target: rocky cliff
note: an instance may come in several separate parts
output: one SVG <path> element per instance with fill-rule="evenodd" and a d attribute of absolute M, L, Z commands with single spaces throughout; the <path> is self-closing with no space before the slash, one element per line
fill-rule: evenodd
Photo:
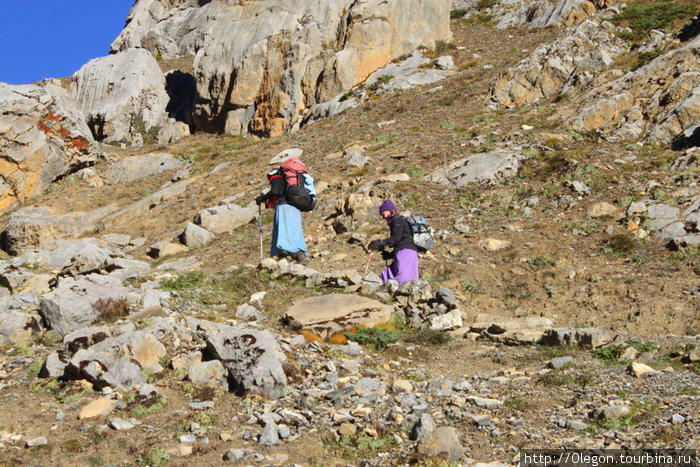
<path fill-rule="evenodd" d="M 358 2 L 347 0 L 299 2 L 274 1 L 234 2 L 179 2 L 175 4 L 158 0 L 140 0 L 133 7 L 124 30 L 111 46 L 114 52 L 138 47 L 147 49 L 155 56 L 166 58 L 194 55 L 194 66 L 197 85 L 193 115 L 195 126 L 203 131 L 274 136 L 299 126 L 306 112 L 315 104 L 326 101 L 362 82 L 374 71 L 395 59 L 411 53 L 419 47 L 433 48 L 437 41 L 449 41 L 449 2 L 445 0 L 377 1 Z"/>

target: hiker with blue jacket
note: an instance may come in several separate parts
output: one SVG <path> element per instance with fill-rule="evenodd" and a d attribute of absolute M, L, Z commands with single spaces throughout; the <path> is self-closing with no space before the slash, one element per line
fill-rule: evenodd
<path fill-rule="evenodd" d="M 390 229 L 390 236 L 382 240 L 374 240 L 370 242 L 367 248 L 370 250 L 379 250 L 390 245 L 394 250 L 394 258 L 392 263 L 381 272 L 380 276 L 383 284 L 391 279 L 396 280 L 400 284 L 412 280 L 419 280 L 418 253 L 418 249 L 413 240 L 413 236 L 411 227 L 405 217 L 399 215 L 396 207 L 391 200 L 386 200 L 379 206 L 379 211 L 382 218 L 385 219 Z"/>
<path fill-rule="evenodd" d="M 288 203 L 285 197 L 285 191 L 286 185 L 280 167 L 276 167 L 267 174 L 270 185 L 270 190 L 254 199 L 257 205 L 264 202 L 267 208 L 275 209 L 270 256 L 281 258 L 287 256 L 292 257 L 297 263 L 307 265 L 309 261 L 303 232 L 301 211 Z"/>

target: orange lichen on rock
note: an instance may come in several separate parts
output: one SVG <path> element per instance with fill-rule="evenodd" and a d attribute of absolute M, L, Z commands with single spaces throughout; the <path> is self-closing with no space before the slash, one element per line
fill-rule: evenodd
<path fill-rule="evenodd" d="M 305 330 L 301 333 L 307 341 L 312 342 L 317 342 L 321 343 L 324 341 L 321 337 L 309 330 Z"/>

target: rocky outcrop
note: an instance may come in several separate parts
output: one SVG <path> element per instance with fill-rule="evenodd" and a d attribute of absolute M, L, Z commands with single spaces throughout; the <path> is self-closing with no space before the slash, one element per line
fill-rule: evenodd
<path fill-rule="evenodd" d="M 521 27 L 526 26 L 530 28 L 543 28 L 555 26 L 569 26 L 576 25 L 592 15 L 597 11 L 606 8 L 615 3 L 615 0 L 562 0 L 556 1 L 543 0 L 532 2 L 524 2 L 520 7 L 513 11 L 504 10 L 496 28 L 502 29 L 509 26 Z"/>
<path fill-rule="evenodd" d="M 51 81 L 45 81 L 40 85 L 30 84 L 17 86 L 0 83 L 0 150 L 2 154 L 0 161 L 0 213 L 17 206 L 28 198 L 42 193 L 47 186 L 55 180 L 88 165 L 94 164 L 99 152 L 82 115 L 69 100 L 65 91 Z"/>
<path fill-rule="evenodd" d="M 183 1 L 174 7 L 162 0 L 141 0 L 133 6 L 126 27 L 112 45 L 112 51 L 123 51 L 136 47 L 142 47 L 165 58 L 196 54 L 194 63 L 197 88 L 193 116 L 195 126 L 206 131 L 273 136 L 300 126 L 306 112 L 317 103 L 329 101 L 340 93 L 363 81 L 374 71 L 400 56 L 412 53 L 418 46 L 433 47 L 437 40 L 449 40 L 449 1 L 378 1 L 356 2 L 349 0 L 290 2 L 275 0 L 231 3 Z"/>
<path fill-rule="evenodd" d="M 611 79 L 609 70 L 615 58 L 627 49 L 622 40 L 616 37 L 614 25 L 606 21 L 594 20 L 586 20 L 576 27 L 564 29 L 556 41 L 539 47 L 527 58 L 515 67 L 504 72 L 491 89 L 491 99 L 495 104 L 503 106 L 530 104 L 544 98 L 550 98 L 560 94 L 576 95 L 601 81 Z"/>
<path fill-rule="evenodd" d="M 498 2 L 491 6 L 485 7 L 482 2 L 471 0 L 453 0 L 452 4 L 453 10 L 464 11 L 464 17 L 469 18 L 476 15 L 488 15 L 495 22 L 498 29 L 504 29 L 510 27 L 519 27 L 540 28 L 574 26 L 599 11 L 607 8 L 614 4 L 616 0 L 537 0 L 533 1 L 527 0 L 513 0 Z"/>
<path fill-rule="evenodd" d="M 181 167 L 184 163 L 170 154 L 164 153 L 157 153 L 155 154 L 147 154 L 139 156 L 129 157 L 111 165 L 105 170 L 103 177 L 107 183 L 114 184 L 127 182 L 173 170 Z"/>
<path fill-rule="evenodd" d="M 700 53 L 700 36 L 683 47 L 669 51 L 637 70 L 626 74 L 604 86 L 598 86 L 575 99 L 554 117 L 571 122 L 574 129 L 581 132 L 595 131 L 609 141 L 640 140 L 645 143 L 658 144 L 669 144 L 686 133 L 693 134 L 700 124 L 700 73 L 696 67 Z"/>
<path fill-rule="evenodd" d="M 132 145 L 141 145 L 145 143 L 169 143 L 189 133 L 189 127 L 184 123 L 168 117 L 167 110 L 171 100 L 166 89 L 166 80 L 154 57 L 144 49 L 130 49 L 120 53 L 94 59 L 85 64 L 74 76 L 75 80 L 71 94 L 79 109 L 85 114 L 88 125 L 97 140 L 112 143 L 122 143 Z"/>
<path fill-rule="evenodd" d="M 4 235 L 5 247 L 11 254 L 18 254 L 28 249 L 34 248 L 45 247 L 59 240 L 76 238 L 83 234 L 96 229 L 100 219 L 116 209 L 117 205 L 109 205 L 88 213 L 76 213 L 61 215 L 54 214 L 52 210 L 46 207 L 28 207 L 13 212 L 9 219 Z"/>
<path fill-rule="evenodd" d="M 488 153 L 473 155 L 456 161 L 426 176 L 425 180 L 439 183 L 450 186 L 463 187 L 471 183 L 480 183 L 494 185 L 503 179 L 515 176 L 520 168 L 522 161 L 526 159 L 521 149 L 509 149 L 505 148 L 495 150 Z"/>

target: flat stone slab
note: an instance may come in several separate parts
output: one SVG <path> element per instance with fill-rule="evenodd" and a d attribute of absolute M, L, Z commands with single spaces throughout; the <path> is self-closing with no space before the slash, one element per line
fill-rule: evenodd
<path fill-rule="evenodd" d="M 372 327 L 390 320 L 394 308 L 378 301 L 356 295 L 342 294 L 331 294 L 306 299 L 295 304 L 288 310 L 283 320 L 289 325 L 298 329 L 310 331 L 324 339 L 336 334 L 348 331 L 355 327 Z"/>

